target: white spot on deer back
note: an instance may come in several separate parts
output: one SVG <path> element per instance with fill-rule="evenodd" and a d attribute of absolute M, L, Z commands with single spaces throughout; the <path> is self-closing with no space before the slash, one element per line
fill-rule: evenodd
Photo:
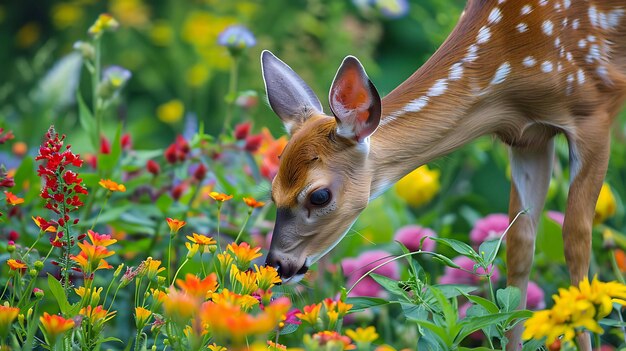
<path fill-rule="evenodd" d="M 548 1 L 546 0 L 540 0 L 539 3 L 540 6 L 546 6 L 548 3 Z"/>
<path fill-rule="evenodd" d="M 549 36 L 553 34 L 553 28 L 554 26 L 552 21 L 550 20 L 545 20 L 542 24 L 542 30 L 544 33 L 545 34 Z"/>
<path fill-rule="evenodd" d="M 429 98 L 428 96 L 421 96 L 420 98 L 413 100 L 407 104 L 404 108 L 404 111 L 409 112 L 417 112 L 421 110 L 428 104 Z"/>
<path fill-rule="evenodd" d="M 598 15 L 597 10 L 595 6 L 590 6 L 588 10 L 588 14 L 590 22 L 594 27 L 597 27 L 598 25 Z"/>
<path fill-rule="evenodd" d="M 577 74 L 577 80 L 579 85 L 580 85 L 584 84 L 585 80 L 585 75 L 582 69 L 578 69 Z"/>
<path fill-rule="evenodd" d="M 478 46 L 474 44 L 473 44 L 469 46 L 468 49 L 467 53 L 464 59 L 465 62 L 472 62 L 477 59 L 478 55 L 477 56 Z"/>
<path fill-rule="evenodd" d="M 505 62 L 498 67 L 490 84 L 494 85 L 502 83 L 510 72 L 511 70 L 511 66 L 509 62 Z"/>
<path fill-rule="evenodd" d="M 576 30 L 578 29 L 580 24 L 580 20 L 578 19 L 576 19 L 572 21 L 572 27 L 575 31 Z"/>
<path fill-rule="evenodd" d="M 523 22 L 516 25 L 516 29 L 521 33 L 526 32 L 528 29 L 528 27 L 526 23 Z"/>
<path fill-rule="evenodd" d="M 528 56 L 523 59 L 522 64 L 526 67 L 531 67 L 535 66 L 536 62 L 535 58 L 532 56 Z"/>
<path fill-rule="evenodd" d="M 489 40 L 491 36 L 491 31 L 489 27 L 485 26 L 483 26 L 479 31 L 476 40 L 478 44 L 483 44 L 489 41 Z"/>
<path fill-rule="evenodd" d="M 563 0 L 563 5 L 564 9 L 568 9 L 571 5 L 571 0 Z"/>
<path fill-rule="evenodd" d="M 461 62 L 457 62 L 450 67 L 449 73 L 449 77 L 448 78 L 452 81 L 460 80 L 463 74 L 463 67 Z"/>
<path fill-rule="evenodd" d="M 584 39 L 580 39 L 578 42 L 578 46 L 579 48 L 583 48 L 587 45 L 587 41 Z"/>
<path fill-rule="evenodd" d="M 435 82 L 433 86 L 428 90 L 427 95 L 433 97 L 442 95 L 446 90 L 447 88 L 447 79 L 440 79 Z"/>
<path fill-rule="evenodd" d="M 553 71 L 553 63 L 549 61 L 543 61 L 541 65 L 541 69 L 544 73 L 548 73 Z"/>
<path fill-rule="evenodd" d="M 529 5 L 524 5 L 521 9 L 520 13 L 522 14 L 520 15 L 526 15 L 532 12 L 532 7 Z"/>
<path fill-rule="evenodd" d="M 617 27 L 620 23 L 621 18 L 624 14 L 625 10 L 623 9 L 616 9 L 609 12 L 607 21 L 609 28 L 613 29 Z"/>
<path fill-rule="evenodd" d="M 491 24 L 495 24 L 499 23 L 502 18 L 502 14 L 501 10 L 497 7 L 493 8 L 489 15 L 488 19 L 488 23 Z"/>

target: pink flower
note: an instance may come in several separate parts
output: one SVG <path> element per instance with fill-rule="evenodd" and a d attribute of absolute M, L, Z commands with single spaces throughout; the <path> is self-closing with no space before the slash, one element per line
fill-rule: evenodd
<path fill-rule="evenodd" d="M 475 262 L 469 258 L 464 256 L 458 256 L 452 261 L 463 269 L 458 269 L 450 267 L 445 267 L 444 275 L 440 277 L 439 284 L 462 284 L 476 286 L 480 284 L 481 276 L 487 273 L 485 271 L 482 267 L 476 268 L 476 274 L 472 274 Z M 498 282 L 499 276 L 499 272 L 497 267 L 492 266 L 489 272 L 492 273 L 491 279 L 492 283 Z"/>
<path fill-rule="evenodd" d="M 541 287 L 534 282 L 530 281 L 528 284 L 527 293 L 527 308 L 531 310 L 540 310 L 545 308 L 546 306 L 544 299 L 544 292 Z"/>
<path fill-rule="evenodd" d="M 491 214 L 479 220 L 475 223 L 474 227 L 470 233 L 470 240 L 475 245 L 480 245 L 482 242 L 500 238 L 509 225 L 509 217 L 505 214 Z"/>
<path fill-rule="evenodd" d="M 437 237 L 437 235 L 432 229 L 426 228 L 421 227 L 417 225 L 407 225 L 397 230 L 394 236 L 394 240 L 400 242 L 412 252 L 418 251 L 420 248 L 420 243 L 423 237 Z M 427 238 L 423 242 L 422 250 L 427 251 L 434 251 L 436 242 Z"/>
<path fill-rule="evenodd" d="M 547 217 L 551 220 L 558 224 L 562 227 L 564 222 L 564 216 L 565 216 L 562 212 L 554 211 L 547 211 Z"/>
<path fill-rule="evenodd" d="M 344 259 L 341 263 L 344 274 L 348 279 L 347 286 L 351 287 L 355 282 L 369 271 L 379 265 L 388 261 L 394 257 L 386 251 L 378 250 L 371 250 L 363 253 L 356 258 L 350 258 Z M 384 294 L 380 286 L 370 277 L 366 277 L 351 291 L 350 296 L 380 296 Z M 374 273 L 394 279 L 399 279 L 399 268 L 396 261 L 392 261 L 375 270 Z"/>

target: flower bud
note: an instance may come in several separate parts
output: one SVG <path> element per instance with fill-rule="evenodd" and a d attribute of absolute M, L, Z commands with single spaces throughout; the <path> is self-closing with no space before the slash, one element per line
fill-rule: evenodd
<path fill-rule="evenodd" d="M 38 274 L 38 271 L 35 269 L 30 269 L 29 272 L 29 276 L 34 277 L 32 278 L 36 278 Z"/>
<path fill-rule="evenodd" d="M 34 267 L 37 271 L 41 271 L 43 269 L 44 265 L 44 263 L 42 261 L 38 260 L 34 262 Z"/>
<path fill-rule="evenodd" d="M 158 285 L 161 285 L 165 283 L 165 277 L 161 276 L 157 276 L 157 281 Z"/>
<path fill-rule="evenodd" d="M 200 182 L 205 178 L 207 171 L 207 167 L 202 163 L 200 163 L 198 167 L 196 169 L 193 174 L 193 176 L 196 180 Z"/>
<path fill-rule="evenodd" d="M 27 311 L 27 313 L 26 318 L 29 319 L 32 317 L 33 312 L 33 308 L 29 308 Z"/>
<path fill-rule="evenodd" d="M 237 140 L 244 140 L 249 134 L 251 127 L 251 123 L 249 122 L 244 122 L 246 123 L 241 123 L 236 125 L 234 131 L 234 135 Z"/>
<path fill-rule="evenodd" d="M 158 163 L 153 160 L 148 160 L 146 167 L 147 171 L 155 176 L 159 174 L 160 172 L 160 167 Z"/>
<path fill-rule="evenodd" d="M 217 249 L 217 245 L 209 245 L 208 248 L 210 253 L 215 253 Z"/>
<path fill-rule="evenodd" d="M 258 104 L 258 95 L 255 91 L 251 91 L 249 90 L 250 91 L 245 91 L 239 94 L 235 101 L 235 104 L 240 107 L 244 109 L 250 109 L 254 107 Z"/>
<path fill-rule="evenodd" d="M 246 137 L 244 149 L 249 152 L 252 153 L 256 152 L 260 147 L 263 140 L 263 136 L 259 134 L 260 135 L 251 135 L 247 137 Z"/>
<path fill-rule="evenodd" d="M 34 294 L 36 298 L 42 298 L 44 295 L 44 291 L 38 288 L 34 288 L 33 291 Z"/>
<path fill-rule="evenodd" d="M 125 265 L 123 264 L 125 263 L 121 263 L 117 268 L 114 273 L 113 277 L 116 278 L 120 275 L 121 271 Z"/>
<path fill-rule="evenodd" d="M 7 247 L 7 252 L 12 253 L 15 251 L 15 247 L 14 243 L 9 243 L 9 245 Z"/>
<path fill-rule="evenodd" d="M 18 317 L 18 321 L 20 325 L 21 326 L 25 325 L 24 324 L 25 317 L 24 314 L 19 314 Z"/>
<path fill-rule="evenodd" d="M 95 50 L 93 46 L 89 43 L 87 43 L 82 41 L 78 41 L 73 44 L 73 49 L 81 54 L 81 56 L 85 59 L 91 60 L 95 58 Z"/>
<path fill-rule="evenodd" d="M 10 241 L 17 241 L 19 238 L 19 233 L 17 231 L 13 230 L 11 230 L 10 232 L 9 230 L 8 239 Z"/>

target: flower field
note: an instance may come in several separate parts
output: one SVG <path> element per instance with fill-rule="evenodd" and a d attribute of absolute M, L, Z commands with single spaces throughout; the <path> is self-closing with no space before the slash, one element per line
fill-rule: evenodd
<path fill-rule="evenodd" d="M 523 350 L 578 350 L 578 336 L 588 332 L 595 350 L 619 350 L 625 347 L 626 263 L 626 113 L 622 113 L 613 129 L 610 167 L 595 208 L 590 276 L 577 286 L 570 286 L 563 251 L 562 228 L 569 184 L 568 148 L 564 136 L 557 140 L 555 166 L 539 228 L 526 309 L 517 309 L 522 298 L 519 289 L 505 286 L 510 172 L 507 147 L 493 138 L 481 138 L 445 157 L 413 171 L 369 205 L 339 245 L 314 265 L 298 284 L 283 284 L 276 268 L 265 265 L 277 211 L 270 198 L 270 185 L 279 168 L 281 154 L 288 141 L 281 124 L 266 102 L 259 55 L 264 48 L 277 52 L 318 92 L 326 92 L 344 55 L 355 55 L 361 60 L 381 92 L 389 92 L 420 66 L 446 37 L 463 9 L 463 1 L 434 0 L 410 2 L 400 0 L 348 1 L 175 1 L 108 0 L 51 1 L 30 12 L 27 3 L 0 4 L 0 55 L 9 68 L 0 73 L 0 350 L 9 350 L 423 350 L 504 350 L 509 342 L 506 332 L 523 323 Z"/>

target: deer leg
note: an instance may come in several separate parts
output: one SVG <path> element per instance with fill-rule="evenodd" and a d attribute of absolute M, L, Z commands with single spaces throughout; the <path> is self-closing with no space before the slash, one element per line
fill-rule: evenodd
<path fill-rule="evenodd" d="M 572 285 L 578 285 L 588 274 L 590 260 L 593 222 L 596 202 L 608 167 L 609 151 L 609 128 L 584 140 L 570 138 L 570 161 L 571 183 L 569 191 L 563 229 L 564 251 Z M 591 344 L 589 334 L 583 334 L 577 339 L 583 351 L 591 351 Z"/>
<path fill-rule="evenodd" d="M 507 277 L 507 285 L 517 286 L 521 292 L 520 308 L 526 308 L 526 294 L 529 276 L 534 256 L 536 232 L 540 216 L 542 212 L 552 172 L 552 164 L 554 156 L 554 140 L 550 139 L 547 143 L 529 148 L 521 148 L 511 147 L 510 153 L 511 173 L 511 187 L 509 211 L 509 216 L 511 221 L 517 216 L 520 211 L 527 211 L 527 213 L 519 216 L 508 232 L 506 237 Z M 506 350 L 516 350 L 521 349 L 521 335 L 524 327 L 520 323 L 507 333 L 508 342 Z"/>

